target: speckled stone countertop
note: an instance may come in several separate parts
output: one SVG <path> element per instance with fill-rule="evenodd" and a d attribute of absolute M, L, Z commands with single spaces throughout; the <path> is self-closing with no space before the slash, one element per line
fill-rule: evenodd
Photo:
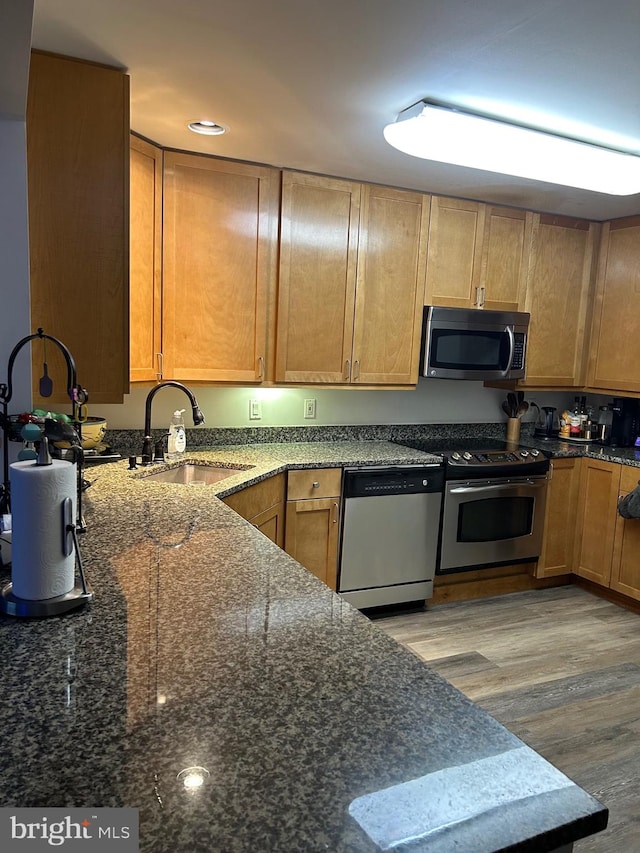
<path fill-rule="evenodd" d="M 62 617 L 29 621 L 0 616 L 1 701 L 0 806 L 137 807 L 140 813 L 140 851 L 156 853 L 366 853 L 392 848 L 430 853 L 553 850 L 605 827 L 607 810 L 293 560 L 216 497 L 291 467 L 430 461 L 431 457 L 381 441 L 306 445 L 222 447 L 187 455 L 187 459 L 230 467 L 253 466 L 211 487 L 194 488 L 148 480 L 143 470 L 127 471 L 127 461 L 87 469 L 92 486 L 85 494 L 86 531 L 80 538 L 86 571 L 97 597 L 91 605 Z M 209 771 L 202 786 L 187 790 L 177 774 L 195 766 Z"/>
<path fill-rule="evenodd" d="M 522 436 L 521 443 L 528 446 L 535 446 L 543 451 L 552 458 L 565 457 L 588 457 L 625 465 L 629 466 L 640 467 L 640 448 L 631 447 L 625 448 L 602 446 L 595 443 L 562 441 L 563 440 L 542 440 L 535 437 Z"/>

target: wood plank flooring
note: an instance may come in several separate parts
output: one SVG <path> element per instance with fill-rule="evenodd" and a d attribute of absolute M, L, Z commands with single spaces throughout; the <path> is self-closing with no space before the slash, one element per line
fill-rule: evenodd
<path fill-rule="evenodd" d="M 408 648 L 586 790 L 610 808 L 609 827 L 603 832 L 575 843 L 575 853 L 640 853 L 640 615 L 574 586 L 521 592 L 488 599 L 431 606 L 424 611 L 376 618 L 376 624 Z"/>

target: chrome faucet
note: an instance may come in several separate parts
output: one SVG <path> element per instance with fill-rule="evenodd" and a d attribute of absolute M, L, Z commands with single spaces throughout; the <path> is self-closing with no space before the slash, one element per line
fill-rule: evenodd
<path fill-rule="evenodd" d="M 192 409 L 193 425 L 197 426 L 205 422 L 205 418 L 199 407 L 195 396 L 191 390 L 181 383 L 176 381 L 162 381 L 151 389 L 147 396 L 145 404 L 145 413 L 144 436 L 142 454 L 142 464 L 147 465 L 157 458 L 163 459 L 162 453 L 154 452 L 154 447 L 151 435 L 151 407 L 153 398 L 160 389 L 164 387 L 175 387 L 183 391 L 189 399 Z"/>

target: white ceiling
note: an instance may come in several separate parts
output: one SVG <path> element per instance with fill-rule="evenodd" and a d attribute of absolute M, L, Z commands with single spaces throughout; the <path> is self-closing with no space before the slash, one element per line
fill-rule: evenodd
<path fill-rule="evenodd" d="M 615 197 L 418 160 L 389 147 L 381 131 L 403 109 L 425 97 L 640 153 L 640 2 L 636 0 L 308 0 L 82 0 L 35 0 L 33 47 L 121 66 L 131 75 L 131 126 L 134 131 L 165 146 L 321 173 L 595 219 L 606 219 L 640 212 L 640 196 Z M 201 137 L 186 130 L 187 121 L 209 118 L 230 128 L 225 136 Z"/>

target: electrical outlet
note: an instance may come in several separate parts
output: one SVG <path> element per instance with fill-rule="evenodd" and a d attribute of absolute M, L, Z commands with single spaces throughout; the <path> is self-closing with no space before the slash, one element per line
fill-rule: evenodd
<path fill-rule="evenodd" d="M 316 419 L 316 401 L 315 397 L 310 399 L 304 399 L 304 419 Z"/>
<path fill-rule="evenodd" d="M 249 406 L 249 420 L 260 420 L 262 417 L 262 406 L 261 401 L 252 399 Z"/>

